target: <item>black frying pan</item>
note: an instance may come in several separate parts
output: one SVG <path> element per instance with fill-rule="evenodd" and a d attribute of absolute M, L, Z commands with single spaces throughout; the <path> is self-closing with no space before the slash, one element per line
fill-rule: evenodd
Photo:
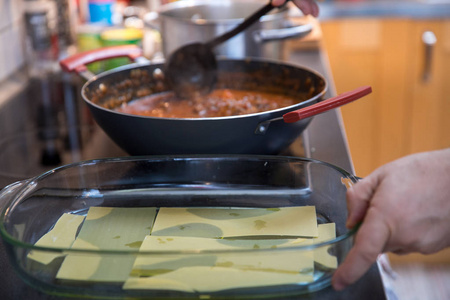
<path fill-rule="evenodd" d="M 60 62 L 64 71 L 74 71 L 88 79 L 82 89 L 82 95 L 98 124 L 119 146 L 132 155 L 169 154 L 277 154 L 291 144 L 309 124 L 311 117 L 304 118 L 293 111 L 310 106 L 321 101 L 327 89 L 327 84 L 323 76 L 311 70 L 298 66 L 272 61 L 256 59 L 223 59 L 218 61 L 218 88 L 242 89 L 285 94 L 298 99 L 298 103 L 289 107 L 247 115 L 211 118 L 160 118 L 134 115 L 117 112 L 112 109 L 124 103 L 154 93 L 164 92 L 168 89 L 165 83 L 163 64 L 142 61 L 140 48 L 128 45 L 101 49 L 78 54 Z M 91 62 L 118 56 L 127 56 L 138 63 L 114 69 L 95 76 L 86 69 L 85 65 Z M 340 97 L 347 102 L 355 100 L 367 94 L 367 87 L 362 91 L 353 91 L 350 96 Z M 321 112 L 337 106 L 330 107 L 322 106 Z"/>

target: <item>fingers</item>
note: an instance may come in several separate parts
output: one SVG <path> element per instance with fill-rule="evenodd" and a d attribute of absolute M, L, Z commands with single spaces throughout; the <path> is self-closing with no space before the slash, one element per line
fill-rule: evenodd
<path fill-rule="evenodd" d="M 318 4 L 314 1 L 316 0 L 295 0 L 293 1 L 296 6 L 299 7 L 302 12 L 306 15 L 311 15 L 315 17 L 318 17 L 319 13 L 319 9 Z"/>
<path fill-rule="evenodd" d="M 332 283 L 335 290 L 340 290 L 354 282 L 364 274 L 376 260 L 378 255 L 382 252 L 390 234 L 388 227 L 384 222 L 380 212 L 370 205 L 375 192 L 379 184 L 378 174 L 375 172 L 349 189 L 347 193 L 347 198 L 349 214 L 346 226 L 351 229 L 358 223 L 364 221 L 359 229 L 355 238 L 355 243 L 344 262 L 338 269 L 333 277 Z"/>
<path fill-rule="evenodd" d="M 349 228 L 353 228 L 355 225 L 363 220 L 367 210 L 369 208 L 371 199 L 372 198 L 379 183 L 378 178 L 375 174 L 364 179 L 358 183 L 348 190 L 347 195 L 347 202 L 349 213 L 346 226 Z"/>
<path fill-rule="evenodd" d="M 272 0 L 272 5 L 276 6 L 280 6 L 284 4 L 286 1 L 287 0 Z"/>
<path fill-rule="evenodd" d="M 390 237 L 390 230 L 381 213 L 372 207 L 370 208 L 364 221 L 357 233 L 355 238 L 355 242 L 353 247 L 348 254 L 346 258 L 336 271 L 332 279 L 332 284 L 335 290 L 341 290 L 358 280 L 370 267 L 376 260 L 378 255 L 382 253 L 385 246 Z"/>
<path fill-rule="evenodd" d="M 316 0 L 293 0 L 293 3 L 306 15 L 311 15 L 315 17 L 319 16 L 319 9 L 318 4 L 314 1 Z M 272 5 L 276 6 L 280 6 L 284 4 L 287 0 L 272 0 Z"/>

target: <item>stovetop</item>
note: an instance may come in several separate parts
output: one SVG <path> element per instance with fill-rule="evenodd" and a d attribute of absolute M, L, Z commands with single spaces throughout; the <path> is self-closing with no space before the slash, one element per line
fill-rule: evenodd
<path fill-rule="evenodd" d="M 32 78 L 21 94 L 11 100 L 11 104 L 0 109 L 0 116 L 16 116 L 13 120 L 15 124 L 7 128 L 1 128 L 6 132 L 0 132 L 0 188 L 10 183 L 32 177 L 59 166 L 85 160 L 113 157 L 127 156 L 128 154 L 117 146 L 100 128 L 92 119 L 79 94 L 82 84 L 77 78 L 55 75 L 43 79 Z M 289 148 L 284 150 L 280 155 L 293 156 L 307 156 L 303 143 L 305 137 L 299 137 Z"/>
<path fill-rule="evenodd" d="M 12 99 L 0 106 L 0 188 L 16 181 L 32 177 L 60 165 L 91 159 L 124 156 L 128 155 L 111 141 L 95 123 L 82 100 L 80 94 L 82 82 L 75 76 L 58 74 L 44 79 L 28 80 L 24 89 Z M 315 117 L 303 134 L 287 149 L 281 155 L 310 157 L 332 163 L 352 173 L 353 169 L 347 147 L 339 112 L 335 110 Z M 342 292 L 336 292 L 330 287 L 306 297 L 309 299 L 387 299 L 378 265 L 374 264 L 367 274 L 358 282 Z M 2 242 L 0 242 L 0 299 L 61 299 L 42 294 L 25 285 L 14 272 L 12 267 L 7 260 Z M 299 60 L 301 64 L 312 68 L 330 78 L 321 55 L 313 51 L 293 58 Z M 333 96 L 334 91 L 331 80 L 327 97 Z"/>

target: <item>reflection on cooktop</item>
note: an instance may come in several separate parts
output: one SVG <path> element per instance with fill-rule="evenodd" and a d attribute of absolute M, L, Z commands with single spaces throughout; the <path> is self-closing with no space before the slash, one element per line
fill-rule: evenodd
<path fill-rule="evenodd" d="M 4 137 L 0 139 L 0 179 L 0 186 L 2 187 L 15 181 L 21 180 L 35 176 L 58 166 L 80 161 L 108 157 L 113 157 L 126 156 L 127 154 L 112 142 L 100 128 L 96 126 L 81 126 L 83 127 L 61 128 L 50 128 L 26 131 L 18 134 Z"/>
<path fill-rule="evenodd" d="M 13 118 L 9 117 L 7 124 L 0 129 L 0 182 L 0 188 L 8 184 L 35 176 L 58 166 L 80 161 L 99 158 L 127 156 L 128 154 L 117 146 L 102 130 L 94 121 L 89 111 L 80 96 L 81 84 L 77 79 L 64 81 L 57 77 L 50 77 L 43 80 L 31 80 L 25 90 L 0 108 L 0 117 L 17 116 Z M 302 138 L 298 138 L 289 148 L 283 151 L 280 155 L 295 156 L 305 156 Z"/>

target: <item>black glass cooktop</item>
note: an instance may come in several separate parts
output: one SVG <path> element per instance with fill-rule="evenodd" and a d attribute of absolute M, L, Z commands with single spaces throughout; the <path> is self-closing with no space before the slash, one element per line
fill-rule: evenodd
<path fill-rule="evenodd" d="M 32 177 L 58 166 L 80 161 L 99 158 L 127 156 L 128 154 L 117 146 L 100 128 L 93 120 L 80 95 L 82 83 L 74 77 L 64 77 L 56 75 L 47 78 L 30 80 L 24 90 L 0 109 L 0 117 L 14 116 L 6 126 L 0 129 L 0 164 L 0 188 L 10 183 Z M 298 156 L 305 156 L 302 137 L 299 137 L 289 148 L 284 150 L 280 155 Z"/>
<path fill-rule="evenodd" d="M 80 96 L 82 81 L 75 77 L 58 74 L 47 78 L 29 80 L 22 92 L 0 105 L 0 188 L 17 181 L 32 177 L 58 166 L 83 160 L 109 157 L 128 156 L 125 152 L 115 145 L 95 123 Z M 344 137 L 339 124 L 339 115 L 333 110 L 320 116 L 316 116 L 306 130 L 282 155 L 305 156 L 323 160 L 337 165 L 351 172 L 351 163 L 349 159 Z M 355 284 L 341 292 L 336 292 L 330 287 L 306 297 L 306 299 L 387 299 L 377 264 L 374 264 L 366 275 Z M 15 274 L 11 265 L 8 261 L 2 242 L 0 242 L 0 299 L 62 299 L 45 295 L 29 287 Z M 321 56 L 314 52 L 301 57 L 319 71 L 326 73 L 321 62 Z M 326 96 L 333 94 L 331 89 Z"/>

